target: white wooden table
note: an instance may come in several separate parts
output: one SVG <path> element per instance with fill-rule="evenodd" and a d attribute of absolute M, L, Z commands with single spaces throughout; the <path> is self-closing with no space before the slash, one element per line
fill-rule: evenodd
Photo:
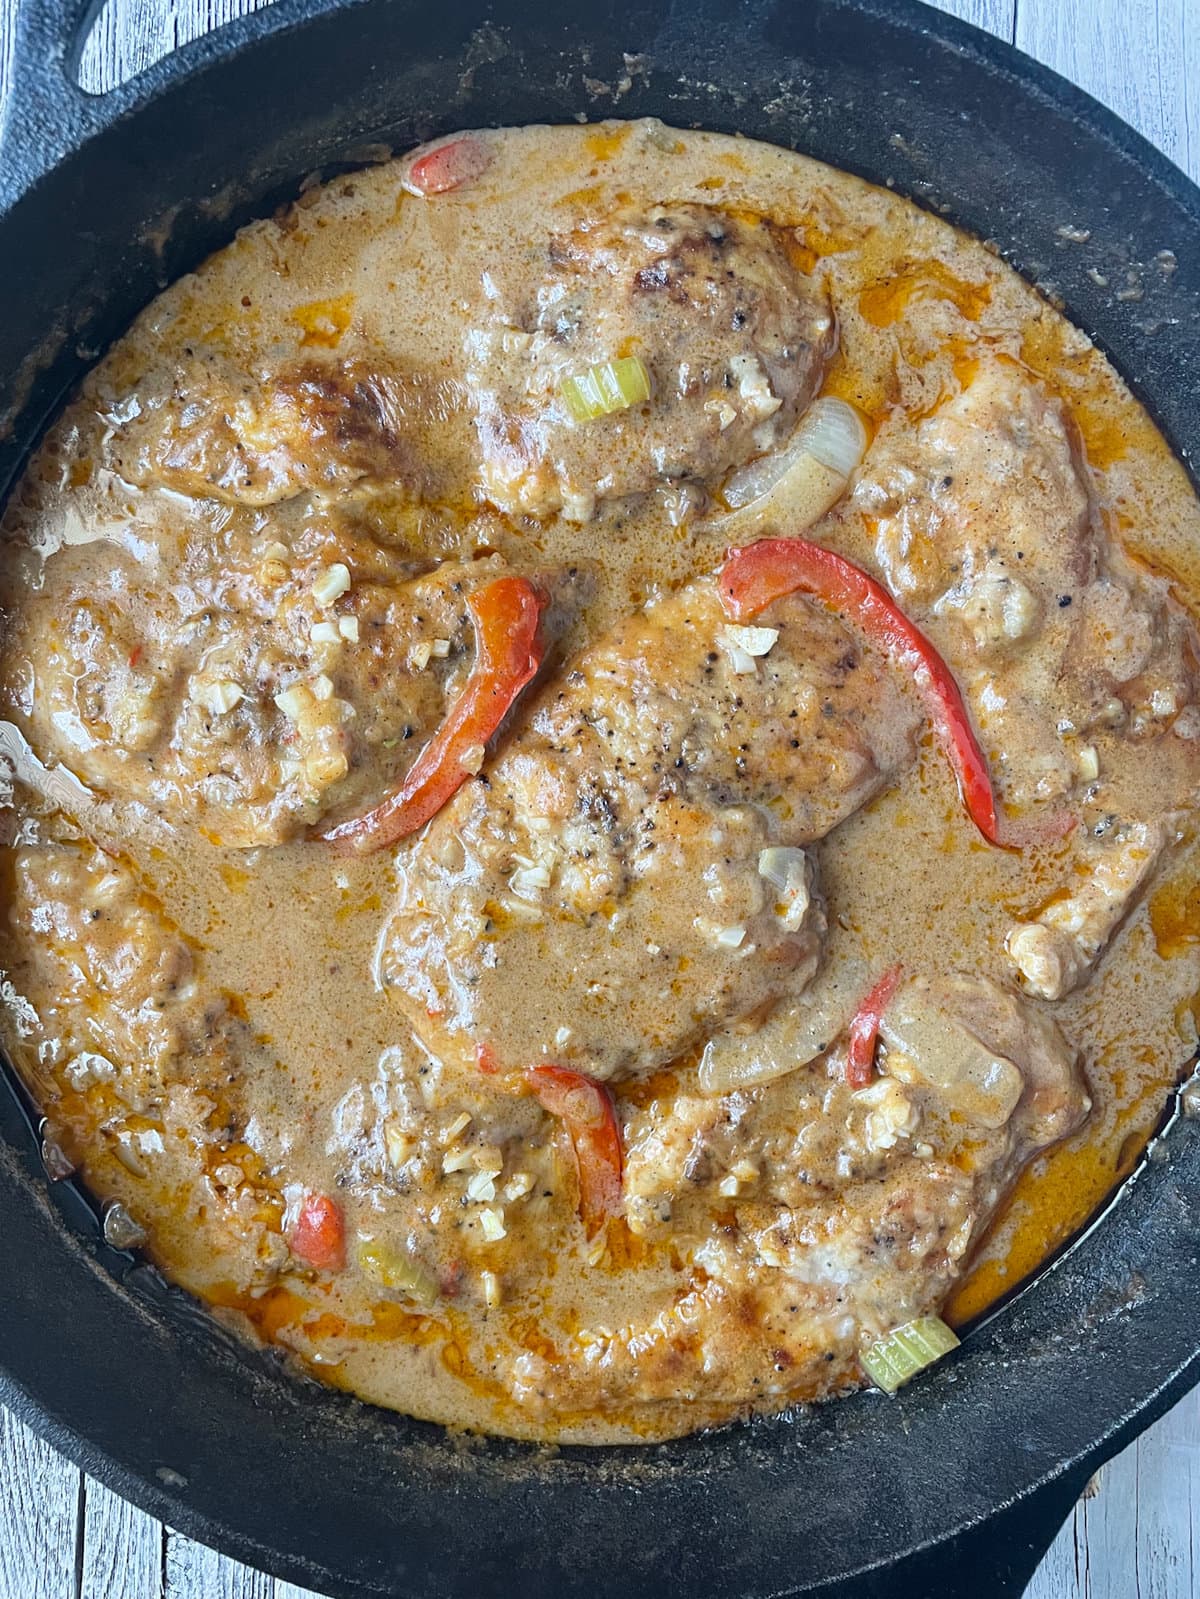
<path fill-rule="evenodd" d="M 310 1599 L 303 1591 L 217 1555 L 119 1501 L 0 1410 L 0 1599 Z M 1010 41 L 1090 91 L 1137 127 L 1194 178 L 1200 180 L 1200 0 L 932 0 L 936 4 Z M 1027 1599 L 1200 1599 L 1200 1389 L 1101 1472 L 1069 1519 L 1028 1590 Z M 84 86 L 104 90 L 183 42 L 255 6 L 255 0 L 108 0 L 83 56 Z M 0 107 L 6 90 L 7 45 L 14 0 L 0 0 Z"/>

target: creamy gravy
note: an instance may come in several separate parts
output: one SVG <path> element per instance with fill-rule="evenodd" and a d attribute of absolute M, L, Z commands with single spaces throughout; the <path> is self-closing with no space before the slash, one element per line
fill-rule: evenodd
<path fill-rule="evenodd" d="M 1087 523 L 1172 582 L 1144 603 L 1189 676 L 1193 641 L 1171 604 L 1196 609 L 1200 507 L 1162 438 L 1091 343 L 980 244 L 895 196 L 797 155 L 744 140 L 616 123 L 485 133 L 486 167 L 447 192 L 412 195 L 396 162 L 313 188 L 280 218 L 260 222 L 154 302 L 91 375 L 32 463 L 5 516 L 3 708 L 45 763 L 77 773 L 94 798 L 66 803 L 15 783 L 5 851 L 13 909 L 3 931 L 8 1047 L 49 1118 L 48 1138 L 101 1198 L 118 1201 L 167 1275 L 340 1387 L 421 1417 L 522 1436 L 593 1442 L 655 1438 L 855 1386 L 861 1342 L 948 1300 L 950 1320 L 967 1319 L 1034 1269 L 1134 1165 L 1195 1042 L 1200 969 L 1191 810 L 1199 772 L 1186 692 L 1134 739 L 1132 710 L 1063 736 L 1069 804 L 1164 825 L 1091 973 L 1052 999 L 1014 965 L 1005 942 L 1098 871 L 1084 844 L 1095 822 L 1018 852 L 988 847 L 965 816 L 948 764 L 906 700 L 917 748 L 806 848 L 828 921 L 816 977 L 792 979 L 732 1035 L 712 1018 L 654 1073 L 620 1065 L 611 1082 L 627 1158 L 625 1213 L 588 1238 L 568 1146 L 554 1118 L 426 1028 L 407 991 L 405 895 L 443 870 L 446 823 L 365 858 L 335 853 L 302 829 L 365 810 L 397 783 L 468 677 L 473 633 L 459 600 L 388 598 L 437 561 L 462 562 L 466 590 L 501 566 L 538 573 L 552 595 L 543 683 L 522 700 L 483 769 L 499 796 L 534 713 L 580 656 L 646 604 L 718 566 L 729 543 L 801 532 L 887 579 L 932 560 L 954 507 L 926 515 L 925 459 L 954 444 L 922 433 L 986 385 L 1052 417 Z M 815 527 L 790 525 L 786 499 L 770 498 L 731 529 L 719 491 L 733 460 L 628 482 L 629 440 L 595 433 L 620 462 L 616 495 L 586 457 L 577 471 L 601 491 L 581 506 L 569 471 L 555 484 L 480 473 L 482 391 L 503 408 L 558 264 L 552 238 L 596 235 L 613 213 L 709 207 L 754 244 L 762 218 L 812 302 L 796 336 L 813 349 L 815 388 L 854 404 L 875 434 L 845 493 Z M 1018 1026 L 1001 995 L 985 1050 L 1024 1073 L 1024 1098 L 997 1116 L 922 1076 L 901 1108 L 856 1101 L 841 1079 L 845 1023 L 871 981 L 896 962 L 918 980 L 954 972 L 1016 994 L 1033 1031 L 1057 1023 L 1065 1047 L 1052 1110 L 1029 1108 L 1038 1066 L 1000 1042 Z M 275 766 L 209 786 L 210 721 L 247 711 L 250 661 L 269 711 L 282 671 L 331 684 L 302 707 L 286 805 Z M 329 1196 L 343 1216 L 348 1262 L 337 1270 L 301 1260 L 288 1243 L 307 1195 Z M 537 937 L 491 916 L 485 933 L 505 954 L 495 1013 L 546 983 Z M 920 574 L 888 584 L 956 667 L 950 629 Z M 387 414 L 375 436 L 358 433 L 310 375 L 329 372 Z M 190 670 L 209 720 L 167 738 L 155 720 Z M 882 1083 L 922 1056 L 917 1018 L 883 1030 Z M 637 646 L 657 682 L 676 652 L 654 612 Z M 666 877 L 661 914 L 691 926 L 698 879 Z M 501 803 L 472 781 L 447 811 L 473 862 L 470 807 Z M 987 725 L 980 727 L 1002 801 L 1025 804 Z M 871 1206 L 911 1216 L 902 1270 Z M 979 677 L 979 705 L 1004 699 L 1012 655 Z M 779 654 L 812 620 L 803 601 L 785 602 Z M 307 596 L 341 564 L 351 583 L 315 609 Z M 343 726 L 375 731 L 343 769 Z M 208 653 L 179 664 L 184 616 Z M 460 930 L 469 891 L 454 886 L 443 920 Z M 1031 517 L 1030 567 L 1051 535 Z M 837 336 L 819 353 L 826 293 Z M 577 995 L 552 1000 L 569 1035 Z"/>

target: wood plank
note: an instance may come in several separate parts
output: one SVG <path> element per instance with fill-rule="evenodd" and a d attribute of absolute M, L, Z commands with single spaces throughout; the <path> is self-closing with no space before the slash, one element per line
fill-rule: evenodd
<path fill-rule="evenodd" d="M 82 1564 L 78 1584 L 78 1599 L 161 1599 L 163 1571 L 163 1528 L 159 1522 L 126 1502 L 90 1477 L 85 1482 Z"/>
<path fill-rule="evenodd" d="M 1122 116 L 1195 178 L 1200 180 L 1200 11 L 1195 0 L 1017 0 L 1016 45 L 1074 81 Z"/>
<path fill-rule="evenodd" d="M 177 47 L 265 4 L 267 0 L 163 0 L 108 0 L 85 46 L 80 65 L 80 81 L 90 92 L 101 93 L 123 82 Z"/>
<path fill-rule="evenodd" d="M 80 1549 L 81 1473 L 8 1413 L 0 1409 L 0 1594 L 5 1599 L 76 1599 L 76 1562 Z"/>
<path fill-rule="evenodd" d="M 164 1599 L 275 1599 L 275 1580 L 168 1529 L 166 1539 Z M 141 1599 L 131 1588 L 127 1599 Z M 126 1599 L 125 1594 L 105 1599 Z"/>
<path fill-rule="evenodd" d="M 950 13 L 996 36 L 1011 42 L 1015 23 L 1017 0 L 927 0 L 937 9 Z"/>

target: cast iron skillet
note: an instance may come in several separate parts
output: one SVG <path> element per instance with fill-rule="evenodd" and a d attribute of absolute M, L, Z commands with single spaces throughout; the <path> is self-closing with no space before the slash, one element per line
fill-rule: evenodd
<path fill-rule="evenodd" d="M 781 1595 L 1017 1595 L 1087 1475 L 1200 1377 L 1200 1139 L 1180 1115 L 1118 1205 L 1043 1280 L 970 1335 L 960 1353 L 893 1400 L 866 1394 L 814 1412 L 643 1450 L 548 1450 L 451 1436 L 293 1379 L 270 1357 L 247 1353 L 151 1271 L 101 1244 L 90 1207 L 68 1184 L 48 1185 L 15 1092 L 0 1099 L 0 1396 L 62 1450 L 154 1515 L 241 1558 L 337 1596 L 626 1596 L 675 1587 L 695 1599 Z M 1010 49 L 908 0 L 594 0 L 561 8 L 544 0 L 290 0 L 185 49 L 102 101 L 73 87 L 82 20 L 66 0 L 22 0 L 0 184 L 0 495 L 64 391 L 157 289 L 226 241 L 240 222 L 295 194 L 299 179 L 461 126 L 649 114 L 796 146 L 909 194 L 990 240 L 1029 277 L 1049 287 L 1116 361 L 1184 455 L 1200 447 L 1200 193 L 1143 141 L 1086 97 Z M 1061 227 L 1090 230 L 1086 243 L 1066 242 Z"/>

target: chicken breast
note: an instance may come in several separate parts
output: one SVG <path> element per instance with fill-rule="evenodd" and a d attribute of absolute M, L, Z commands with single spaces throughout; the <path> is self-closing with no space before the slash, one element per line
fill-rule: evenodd
<path fill-rule="evenodd" d="M 175 366 L 159 368 L 156 381 L 142 382 L 134 398 L 113 397 L 103 418 L 108 425 L 104 452 L 113 469 L 127 482 L 248 507 L 268 507 L 305 495 L 335 495 L 358 488 L 386 487 L 391 494 L 419 495 L 422 473 L 410 433 L 414 415 L 462 402 L 458 391 L 392 368 L 383 357 L 311 358 L 255 372 L 223 346 L 196 344 Z"/>
<path fill-rule="evenodd" d="M 467 379 L 477 406 L 484 492 L 503 511 L 588 521 L 598 502 L 682 483 L 713 485 L 726 471 L 783 440 L 816 392 L 834 342 L 834 320 L 825 293 L 794 266 L 785 230 L 702 205 L 621 207 L 605 217 L 583 216 L 572 230 L 550 237 L 543 279 L 530 285 L 525 299 L 466 336 Z M 558 391 L 561 380 L 608 360 L 639 356 L 651 378 L 650 401 L 616 414 L 575 423 Z"/>
<path fill-rule="evenodd" d="M 913 979 L 899 991 L 885 1017 L 880 1077 L 855 1092 L 844 1081 L 845 1043 L 785 1079 L 753 1091 L 703 1098 L 673 1076 L 626 1119 L 626 1212 L 629 1228 L 646 1241 L 670 1239 L 688 1267 L 637 1321 L 615 1328 L 590 1321 L 551 1353 L 527 1353 L 516 1361 L 511 1384 L 525 1405 L 607 1407 L 636 1400 L 647 1407 L 680 1399 L 715 1407 L 811 1399 L 857 1384 L 859 1354 L 877 1338 L 919 1315 L 937 1312 L 1023 1164 L 1080 1125 L 1090 1104 L 1075 1054 L 1055 1024 L 1017 995 L 991 982 L 954 976 Z M 709 1230 L 707 1216 L 722 1212 L 725 1225 Z"/>
<path fill-rule="evenodd" d="M 24 607 L 5 659 L 0 701 L 43 759 L 61 763 L 102 796 L 143 807 L 171 825 L 194 825 L 213 843 L 243 848 L 281 843 L 333 812 L 369 808 L 397 783 L 441 720 L 470 669 L 475 638 L 466 598 L 508 568 L 499 558 L 444 562 L 428 570 L 353 533 L 337 519 L 313 519 L 286 545 L 267 528 L 260 534 L 199 522 L 182 538 L 165 538 L 149 520 L 114 549 L 100 584 L 88 546 L 64 546 L 49 559 L 39 594 Z"/>
<path fill-rule="evenodd" d="M 725 1021 L 803 988 L 815 969 L 824 921 L 804 849 L 856 809 L 911 758 L 919 710 L 899 681 L 834 618 L 800 598 L 785 600 L 766 613 L 760 630 L 728 626 L 712 579 L 702 579 L 637 615 L 569 667 L 560 688 L 544 697 L 485 778 L 464 788 L 402 861 L 399 899 L 380 946 L 379 977 L 435 1053 L 512 1068 L 555 1059 L 602 1079 L 667 1062 Z"/>
<path fill-rule="evenodd" d="M 1076 822 L 1063 858 L 1061 881 L 1009 937 L 1009 951 L 1028 986 L 1046 998 L 1060 999 L 1086 976 L 1145 887 L 1163 850 L 1179 838 L 1182 814 L 1200 791 L 1200 716 L 1197 712 L 1198 646 L 1194 628 L 1164 581 L 1133 561 L 1109 534 L 1092 494 L 1086 466 L 1062 403 L 1013 361 L 989 358 L 964 390 L 916 427 L 883 432 L 855 486 L 854 501 L 876 528 L 876 557 L 894 594 L 939 646 L 964 690 L 988 755 L 998 796 L 1011 816 L 1045 824 L 1049 837 Z"/>
<path fill-rule="evenodd" d="M 70 1163 L 80 1166 L 94 1194 L 124 1207 L 128 1228 L 153 1215 L 183 1282 L 199 1291 L 211 1291 L 217 1282 L 262 1290 L 286 1267 L 290 1255 L 282 1234 L 286 1201 L 248 1138 L 242 1088 L 248 1074 L 271 1075 L 271 1057 L 225 995 L 208 990 L 201 977 L 197 951 L 125 863 L 86 843 L 47 842 L 15 851 L 9 924 L 25 934 L 26 959 L 8 973 L 9 985 L 23 997 L 27 1041 L 38 1046 L 41 1101 L 47 1116 L 44 1137 Z M 181 1264 L 168 1236 L 177 1228 L 190 1236 L 187 1264 Z M 167 1190 L 173 1199 L 165 1211 L 149 1197 Z"/>

